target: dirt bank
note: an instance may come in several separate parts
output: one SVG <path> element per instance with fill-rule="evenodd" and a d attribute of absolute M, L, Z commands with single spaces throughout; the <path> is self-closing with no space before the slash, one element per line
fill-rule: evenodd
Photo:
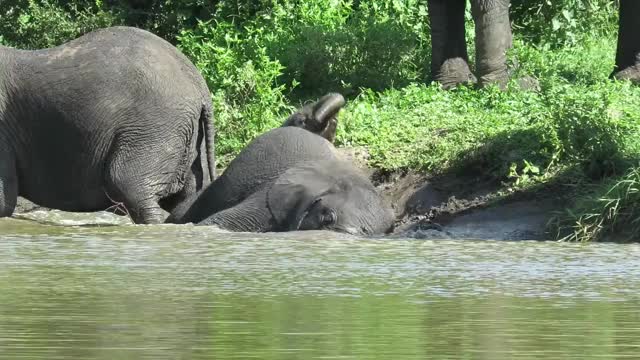
<path fill-rule="evenodd" d="M 478 239 L 509 240 L 543 240 L 550 239 L 550 235 L 545 232 L 546 225 L 554 211 L 561 209 L 560 203 L 552 192 L 545 194 L 541 191 L 533 193 L 515 193 L 504 195 L 502 187 L 498 184 L 487 183 L 471 178 L 430 177 L 424 174 L 410 172 L 403 174 L 375 174 L 373 178 L 381 192 L 393 206 L 397 217 L 395 235 L 419 238 Z"/>
<path fill-rule="evenodd" d="M 510 192 L 499 181 L 476 174 L 449 174 L 433 176 L 413 171 L 401 171 L 389 173 L 367 167 L 368 155 L 364 149 L 340 148 L 341 155 L 354 163 L 369 176 L 381 193 L 393 206 L 397 219 L 394 236 L 425 238 L 517 240 L 549 240 L 552 236 L 544 231 L 554 211 L 562 210 L 562 188 L 547 187 L 528 192 Z"/>

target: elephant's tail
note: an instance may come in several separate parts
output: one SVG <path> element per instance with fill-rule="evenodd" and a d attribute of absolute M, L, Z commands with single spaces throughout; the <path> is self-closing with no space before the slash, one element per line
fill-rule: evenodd
<path fill-rule="evenodd" d="M 203 105 L 201 112 L 200 120 L 202 127 L 204 131 L 204 139 L 207 164 L 209 176 L 211 183 L 215 178 L 215 171 L 216 167 L 215 162 L 215 149 L 214 144 L 215 130 L 213 122 L 213 115 L 212 106 L 210 100 Z M 205 170 L 203 167 L 203 173 Z"/>

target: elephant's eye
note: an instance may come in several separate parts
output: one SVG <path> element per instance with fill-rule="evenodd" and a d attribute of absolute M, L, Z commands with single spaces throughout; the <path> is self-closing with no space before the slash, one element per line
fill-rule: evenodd
<path fill-rule="evenodd" d="M 298 127 L 305 127 L 306 123 L 305 118 L 301 117 L 300 117 L 295 120 L 295 125 Z"/>
<path fill-rule="evenodd" d="M 334 224 L 335 224 L 337 220 L 337 216 L 335 212 L 333 210 L 329 209 L 324 209 L 321 215 L 321 222 L 323 226 Z"/>
<path fill-rule="evenodd" d="M 292 116 L 292 120 L 291 124 L 296 127 L 299 127 L 304 128 L 306 124 L 306 119 L 303 115 L 299 114 L 295 114 Z"/>

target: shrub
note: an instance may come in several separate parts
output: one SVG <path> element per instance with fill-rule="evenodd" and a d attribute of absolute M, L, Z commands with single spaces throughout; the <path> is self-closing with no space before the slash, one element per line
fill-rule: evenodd
<path fill-rule="evenodd" d="M 55 46 L 95 29 L 120 23 L 118 12 L 107 10 L 101 0 L 74 2 L 58 2 L 51 0 L 15 0 L 0 3 L 0 18 L 4 18 L 0 26 L 0 31 L 6 44 L 25 49 L 37 49 Z"/>
<path fill-rule="evenodd" d="M 587 36 L 592 37 L 609 36 L 617 31 L 617 8 L 614 0 L 552 0 L 539 1 L 523 0 L 511 0 L 511 17 L 516 27 L 515 32 L 529 41 L 550 45 L 554 47 L 575 46 Z"/>
<path fill-rule="evenodd" d="M 338 90 L 350 94 L 365 88 L 379 91 L 393 86 L 402 87 L 413 81 L 424 80 L 429 62 L 429 32 L 426 5 L 415 0 L 401 1 L 351 2 L 330 2 L 318 0 L 310 0 L 299 5 L 293 1 L 282 1 L 263 19 L 267 22 L 262 26 L 270 32 L 265 38 L 270 54 L 281 61 L 285 67 L 283 79 L 288 84 L 299 84 L 298 88 L 303 96 L 315 95 L 332 90 Z"/>
<path fill-rule="evenodd" d="M 578 241 L 582 242 L 611 240 L 627 242 L 640 240 L 640 168 L 632 168 L 625 176 L 619 179 L 610 179 L 592 188 L 590 192 L 580 198 L 573 207 L 558 214 L 552 219 L 550 226 L 558 238 L 565 241 Z"/>
<path fill-rule="evenodd" d="M 230 23 L 201 22 L 194 30 L 184 30 L 178 38 L 179 47 L 200 69 L 212 93 L 215 121 L 217 129 L 216 152 L 222 155 L 231 155 L 237 153 L 249 141 L 259 134 L 280 124 L 290 109 L 284 98 L 284 87 L 277 82 L 283 68 L 278 61 L 271 59 L 266 53 L 266 49 L 255 39 L 259 33 L 249 34 L 243 33 Z"/>

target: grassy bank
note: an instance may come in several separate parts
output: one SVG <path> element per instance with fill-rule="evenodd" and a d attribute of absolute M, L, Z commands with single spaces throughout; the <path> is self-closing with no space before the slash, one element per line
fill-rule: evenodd
<path fill-rule="evenodd" d="M 463 87 L 447 92 L 428 82 L 430 41 L 426 2 L 417 0 L 339 1 L 217 1 L 155 1 L 146 8 L 134 8 L 124 3 L 11 0 L 0 5 L 0 17 L 9 20 L 0 27 L 0 41 L 13 46 L 33 48 L 55 45 L 96 27 L 123 23 L 147 28 L 173 42 L 194 61 L 208 81 L 216 111 L 217 154 L 226 163 L 253 137 L 280 123 L 293 107 L 329 91 L 340 91 L 348 97 L 348 105 L 341 114 L 337 145 L 366 147 L 370 165 L 390 171 L 410 169 L 431 173 L 474 172 L 493 179 L 505 189 L 528 191 L 549 183 L 561 184 L 579 199 L 553 221 L 549 229 L 560 238 L 582 241 L 606 240 L 612 233 L 624 233 L 620 239 L 638 239 L 640 211 L 635 205 L 640 149 L 640 89 L 623 82 L 609 81 L 615 55 L 616 13 L 610 1 L 563 0 L 555 2 L 513 1 L 513 18 L 517 36 L 510 58 L 518 65 L 513 78 L 532 76 L 540 82 L 538 91 L 522 91 L 514 80 L 505 92 L 493 88 L 478 90 Z M 468 22 L 468 42 L 473 57 L 473 24 Z"/>

